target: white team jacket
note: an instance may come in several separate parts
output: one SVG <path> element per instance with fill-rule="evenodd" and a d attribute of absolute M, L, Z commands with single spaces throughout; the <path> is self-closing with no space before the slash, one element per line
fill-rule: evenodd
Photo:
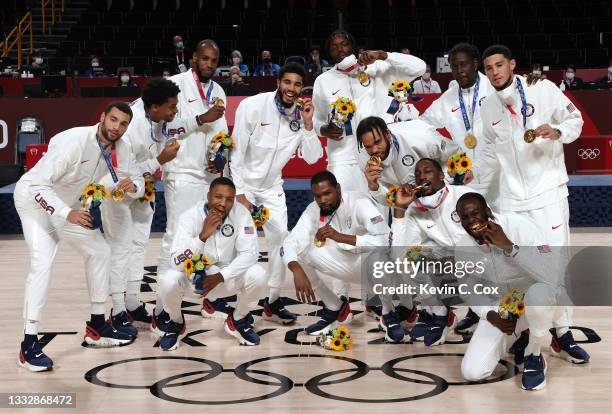
<path fill-rule="evenodd" d="M 563 144 L 571 143 L 579 137 L 582 129 L 583 122 L 581 114 L 564 94 L 549 80 L 538 81 L 534 86 L 528 86 L 524 77 L 515 75 L 523 86 L 527 104 L 526 129 L 534 129 L 545 123 L 561 131 L 561 138 L 557 140 L 538 138 L 532 143 L 526 143 L 523 138 L 524 132 L 521 110 L 521 100 L 514 80 L 510 86 L 511 105 L 517 116 L 513 117 L 498 92 L 486 98 L 482 105 L 481 112 L 485 144 L 485 153 L 482 160 L 500 161 L 500 192 L 501 206 L 502 210 L 522 211 L 540 208 L 558 201 L 568 195 L 567 187 L 568 177 L 564 161 Z M 485 165 L 474 170 L 476 174 L 486 174 L 489 168 Z"/>
<path fill-rule="evenodd" d="M 98 124 L 93 126 L 72 128 L 58 134 L 51 138 L 47 153 L 34 167 L 21 177 L 17 185 L 16 192 L 25 190 L 31 194 L 32 202 L 38 205 L 49 214 L 66 218 L 71 210 L 81 208 L 79 198 L 87 185 L 93 182 L 105 185 L 109 193 L 114 185 L 96 138 Z M 134 173 L 135 162 L 130 145 L 121 138 L 116 143 L 117 168 L 114 170 L 131 177 L 137 188 L 137 193 L 127 193 L 127 197 L 138 197 L 144 187 L 143 178 Z M 108 198 L 105 202 L 114 202 Z"/>
<path fill-rule="evenodd" d="M 436 130 L 424 121 L 416 119 L 408 122 L 401 122 L 387 125 L 392 135 L 392 144 L 387 158 L 382 162 L 383 172 L 378 182 L 379 186 L 378 191 L 370 191 L 370 195 L 377 201 L 386 206 L 386 194 L 390 186 L 415 182 L 414 172 L 416 162 L 423 158 L 431 158 L 439 161 L 445 172 L 448 158 L 459 149 L 455 143 L 439 134 Z M 361 148 L 359 160 L 361 168 L 364 172 L 369 157 L 365 149 Z"/>
<path fill-rule="evenodd" d="M 220 131 L 228 132 L 226 118 L 224 116 L 212 123 L 207 123 L 186 134 L 181 142 L 181 147 L 176 158 L 163 166 L 165 180 L 171 180 L 178 179 L 190 181 L 204 180 L 208 183 L 220 175 L 206 171 L 207 163 L 207 154 L 212 138 Z M 196 82 L 193 76 L 192 68 L 186 72 L 169 77 L 180 89 L 178 96 L 178 112 L 174 122 L 178 122 L 178 118 L 187 121 L 194 120 L 196 116 L 207 112 L 210 107 L 204 103 L 200 96 Z M 210 99 L 221 98 L 227 104 L 227 99 L 222 87 L 212 80 L 202 86 L 205 96 L 211 86 Z M 132 105 L 132 109 L 144 117 L 142 99 L 137 99 Z M 179 125 L 175 130 L 171 128 L 172 135 L 182 135 Z M 223 175 L 228 175 L 226 170 Z"/>
<path fill-rule="evenodd" d="M 482 170 L 481 162 L 485 148 L 485 140 L 483 134 L 483 127 L 481 115 L 484 98 L 495 93 L 494 89 L 486 76 L 479 72 L 479 85 L 477 97 L 477 104 L 472 122 L 471 113 L 475 86 L 463 90 L 457 86 L 450 88 L 430 105 L 425 112 L 421 115 L 421 119 L 436 128 L 444 128 L 450 133 L 452 140 L 473 160 L 474 171 L 478 170 L 482 173 L 477 176 L 475 181 L 469 185 L 482 191 L 491 184 L 489 178 L 493 177 L 489 172 Z M 460 90 L 463 94 L 463 98 L 469 122 L 473 123 L 472 132 L 477 137 L 477 146 L 472 150 L 466 146 L 464 140 L 467 134 L 459 102 L 459 97 Z M 490 167 L 497 170 L 498 166 L 494 163 Z"/>
<path fill-rule="evenodd" d="M 323 154 L 323 148 L 315 130 L 307 131 L 300 120 L 300 129 L 296 132 L 290 129 L 289 125 L 293 117 L 281 116 L 274 101 L 276 91 L 259 94 L 242 100 L 237 108 L 234 128 L 232 134 L 236 143 L 236 149 L 232 151 L 231 160 L 231 174 L 237 189 L 237 194 L 242 194 L 245 190 L 258 191 L 265 190 L 282 183 L 282 170 L 299 146 L 304 160 L 310 164 L 314 164 Z M 284 110 L 288 114 L 294 114 L 294 107 Z"/>
<path fill-rule="evenodd" d="M 235 203 L 217 231 L 203 243 L 199 238 L 207 214 L 205 201 L 201 201 L 181 215 L 175 237 L 172 243 L 171 254 L 172 265 L 179 270 L 183 271 L 183 262 L 194 253 L 200 253 L 209 258 L 216 267 L 220 268 L 223 276 L 226 281 L 242 274 L 257 263 L 258 255 L 257 233 L 251 216 L 247 209 L 239 203 Z"/>
<path fill-rule="evenodd" d="M 465 230 L 462 226 L 456 208 L 457 201 L 464 193 L 475 192 L 471 187 L 447 185 L 435 194 L 426 199 L 437 199 L 437 197 L 445 197 L 438 207 L 429 209 L 424 207 L 419 207 L 415 201 L 409 205 L 403 218 L 394 218 L 391 228 L 392 234 L 392 246 L 408 247 L 430 243 L 434 245 L 444 247 L 455 246 L 460 239 L 465 234 Z"/>
<path fill-rule="evenodd" d="M 284 241 L 282 251 L 283 259 L 286 265 L 295 260 L 309 248 L 316 248 L 313 244 L 315 235 L 319 228 L 328 223 L 339 232 L 345 234 L 356 235 L 356 246 L 337 243 L 332 240 L 327 240 L 326 243 L 334 243 L 341 249 L 356 253 L 360 253 L 373 247 L 388 246 L 389 228 L 384 218 L 370 199 L 358 192 L 348 191 L 342 193 L 342 202 L 329 222 L 330 217 L 324 217 L 324 224 L 320 223 L 320 210 L 316 202 L 310 203 L 288 236 Z"/>
<path fill-rule="evenodd" d="M 368 66 L 366 71 L 370 78 L 370 85 L 362 86 L 355 76 L 349 76 L 341 72 L 335 67 L 319 75 L 315 80 L 313 92 L 313 102 L 315 110 L 314 119 L 315 130 L 320 136 L 320 130 L 322 126 L 329 124 L 332 107 L 331 103 L 339 97 L 346 97 L 352 99 L 358 108 L 351 122 L 353 135 L 344 138 L 339 141 L 327 140 L 328 165 L 357 164 L 357 148 L 355 136 L 357 127 L 361 119 L 374 115 L 385 114 L 392 100 L 388 95 L 388 89 L 392 82 L 400 79 L 410 81 L 424 73 L 426 68 L 425 62 L 415 56 L 388 52 L 388 58 L 384 61 L 379 60 Z"/>

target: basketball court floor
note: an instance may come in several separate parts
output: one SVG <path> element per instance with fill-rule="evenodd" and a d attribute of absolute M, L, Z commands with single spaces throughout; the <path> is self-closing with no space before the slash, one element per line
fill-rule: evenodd
<path fill-rule="evenodd" d="M 189 334 L 176 352 L 164 352 L 155 346 L 157 336 L 143 329 L 134 343 L 123 348 L 93 349 L 80 346 L 89 309 L 82 260 L 67 244 L 61 245 L 55 262 L 51 291 L 41 328 L 46 353 L 55 360 L 54 371 L 34 374 L 17 366 L 17 358 L 22 332 L 22 306 L 24 282 L 28 268 L 28 252 L 22 237 L 0 238 L 0 263 L 3 275 L 0 299 L 2 338 L 0 345 L 0 393 L 18 394 L 28 392 L 76 393 L 74 409 L 55 409 L 51 412 L 124 413 L 257 412 L 370 413 L 374 412 L 465 413 L 471 412 L 536 413 L 572 413 L 609 412 L 612 401 L 610 386 L 612 382 L 612 307 L 576 308 L 574 314 L 574 336 L 591 355 L 590 364 L 574 365 L 544 353 L 548 362 L 547 387 L 539 392 L 527 392 L 520 389 L 520 375 L 510 354 L 499 364 L 493 377 L 481 384 L 465 384 L 460 373 L 460 362 L 466 346 L 461 337 L 452 337 L 450 343 L 428 349 L 421 343 L 391 345 L 384 342 L 375 320 L 363 313 L 358 286 L 353 286 L 351 307 L 358 313 L 348 327 L 354 339 L 353 349 L 345 352 L 328 351 L 319 347 L 299 330 L 315 320 L 316 316 L 301 316 L 295 326 L 283 327 L 255 316 L 255 327 L 262 337 L 259 347 L 242 347 L 223 331 L 223 321 L 214 319 L 203 319 L 200 315 L 200 302 L 194 297 L 186 297 L 183 304 Z M 143 289 L 150 311 L 154 301 L 156 257 L 160 242 L 159 234 L 154 236 L 149 244 Z M 573 245 L 612 246 L 612 229 L 572 229 Z M 320 307 L 315 305 L 295 304 L 287 307 L 302 315 L 313 315 Z M 17 410 L 13 407 L 0 410 L 8 412 L 41 412 L 40 408 Z M 282 295 L 292 298 L 294 292 L 288 280 Z M 460 307 L 457 311 L 460 318 L 466 310 Z M 253 303 L 253 308 L 261 313 L 261 307 Z"/>

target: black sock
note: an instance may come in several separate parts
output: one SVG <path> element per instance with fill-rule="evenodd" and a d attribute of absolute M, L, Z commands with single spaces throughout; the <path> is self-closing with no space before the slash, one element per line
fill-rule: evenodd
<path fill-rule="evenodd" d="M 38 339 L 37 335 L 27 334 L 25 334 L 24 337 L 24 348 L 29 348 L 33 343 L 38 341 Z"/>
<path fill-rule="evenodd" d="M 91 324 L 94 329 L 98 329 L 102 327 L 103 327 L 104 323 L 105 323 L 104 314 L 91 314 Z"/>

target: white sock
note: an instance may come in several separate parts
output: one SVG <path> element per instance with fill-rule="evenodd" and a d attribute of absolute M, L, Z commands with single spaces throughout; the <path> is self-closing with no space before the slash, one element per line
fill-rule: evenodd
<path fill-rule="evenodd" d="M 436 315 L 437 316 L 446 316 L 448 312 L 447 308 L 444 306 L 431 306 L 430 309 L 431 309 L 431 313 Z"/>
<path fill-rule="evenodd" d="M 569 331 L 569 327 L 557 327 L 556 329 L 555 327 L 557 337 L 560 337 Z"/>
<path fill-rule="evenodd" d="M 342 302 L 319 278 L 317 286 L 313 286 L 313 289 L 319 297 L 322 302 L 324 303 L 325 307 L 333 311 L 338 311 L 342 306 Z"/>
<path fill-rule="evenodd" d="M 113 307 L 112 312 L 113 316 L 117 315 L 122 312 L 126 311 L 125 302 L 125 292 L 115 292 L 117 293 L 112 293 L 112 299 Z"/>
<path fill-rule="evenodd" d="M 106 307 L 104 302 L 92 302 L 91 305 L 91 314 L 96 315 L 104 315 L 105 313 L 105 309 Z"/>
<path fill-rule="evenodd" d="M 160 315 L 164 309 L 163 308 L 163 303 L 161 297 L 158 295 L 156 295 L 156 304 L 154 310 L 155 315 Z"/>
<path fill-rule="evenodd" d="M 269 297 L 269 303 L 273 303 L 280 298 L 280 288 L 270 288 Z"/>
<path fill-rule="evenodd" d="M 525 349 L 524 355 L 526 356 L 532 354 L 536 356 L 540 355 L 540 338 L 537 338 L 530 334 L 529 338 L 529 342 Z"/>
<path fill-rule="evenodd" d="M 136 310 L 140 305 L 141 300 L 140 299 L 140 289 L 141 283 L 140 279 L 135 281 L 128 281 L 126 291 L 125 299 L 125 303 L 127 310 L 132 311 Z"/>
<path fill-rule="evenodd" d="M 25 334 L 32 335 L 37 335 L 38 333 L 38 321 L 28 320 L 26 320 L 25 323 L 24 330 Z"/>

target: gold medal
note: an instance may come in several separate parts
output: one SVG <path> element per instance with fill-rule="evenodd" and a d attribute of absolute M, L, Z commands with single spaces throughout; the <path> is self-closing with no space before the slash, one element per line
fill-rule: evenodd
<path fill-rule="evenodd" d="M 171 139 L 166 142 L 166 146 L 173 145 L 176 143 L 176 144 L 180 145 L 180 143 L 177 139 L 173 138 Z"/>
<path fill-rule="evenodd" d="M 122 201 L 125 197 L 125 191 L 117 187 L 112 190 L 111 195 L 112 199 L 117 202 Z"/>
<path fill-rule="evenodd" d="M 417 186 L 413 188 L 414 193 L 419 192 L 429 187 L 429 183 L 424 183 L 422 184 Z"/>
<path fill-rule="evenodd" d="M 374 162 L 376 166 L 380 166 L 382 162 L 381 158 L 377 156 L 371 156 L 370 159 L 370 161 Z"/>
<path fill-rule="evenodd" d="M 536 134 L 534 130 L 533 129 L 529 129 L 524 132 L 524 141 L 527 143 L 532 143 L 536 138 Z"/>
<path fill-rule="evenodd" d="M 357 78 L 359 81 L 363 86 L 367 86 L 369 83 L 369 75 L 364 71 L 359 71 L 357 74 Z"/>
<path fill-rule="evenodd" d="M 325 240 L 319 240 L 315 239 L 314 242 L 315 247 L 319 248 L 324 246 L 325 242 Z"/>
<path fill-rule="evenodd" d="M 472 149 L 476 147 L 477 145 L 477 138 L 472 134 L 467 134 L 464 139 L 464 144 L 465 144 L 467 148 Z"/>
<path fill-rule="evenodd" d="M 471 225 L 471 230 L 475 233 L 481 233 L 485 231 L 488 227 L 488 222 L 478 222 L 480 223 L 475 223 L 472 227 Z"/>
<path fill-rule="evenodd" d="M 302 98 L 298 98 L 296 101 L 296 107 L 298 110 L 302 110 L 304 106 L 305 102 Z"/>
<path fill-rule="evenodd" d="M 220 98 L 214 98 L 212 101 L 213 105 L 217 107 L 224 108 L 225 108 L 225 102 Z"/>

